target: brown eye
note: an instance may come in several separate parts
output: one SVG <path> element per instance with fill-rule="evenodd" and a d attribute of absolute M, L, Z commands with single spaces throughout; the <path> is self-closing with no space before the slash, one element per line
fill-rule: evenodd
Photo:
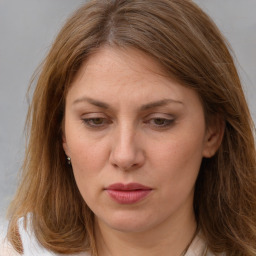
<path fill-rule="evenodd" d="M 153 121 L 156 125 L 161 126 L 166 124 L 166 119 L 158 118 L 154 119 Z"/>
<path fill-rule="evenodd" d="M 158 117 L 157 116 L 155 117 L 150 118 L 145 121 L 145 124 L 149 125 L 150 128 L 156 130 L 160 130 L 169 129 L 173 124 L 175 119 L 172 117 L 170 118 Z"/>
<path fill-rule="evenodd" d="M 91 128 L 99 128 L 103 127 L 109 123 L 107 119 L 106 118 L 102 118 L 98 117 L 99 118 L 91 118 L 83 119 L 83 121 L 86 125 L 87 126 Z"/>
<path fill-rule="evenodd" d="M 173 121 L 172 119 L 159 118 L 155 118 L 151 120 L 152 125 L 163 127 L 165 127 L 171 125 Z"/>
<path fill-rule="evenodd" d="M 90 120 L 92 124 L 93 123 L 95 125 L 100 125 L 104 123 L 104 122 L 103 118 L 94 118 Z"/>

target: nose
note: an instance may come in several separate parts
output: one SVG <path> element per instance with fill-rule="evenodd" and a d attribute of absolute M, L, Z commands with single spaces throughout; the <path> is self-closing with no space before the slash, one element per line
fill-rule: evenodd
<path fill-rule="evenodd" d="M 145 156 L 142 143 L 139 142 L 138 137 L 135 130 L 131 128 L 125 127 L 124 128 L 120 128 L 115 134 L 115 136 L 113 136 L 112 145 L 112 149 L 110 155 L 110 163 L 116 168 L 127 171 L 136 169 L 140 167 L 144 164 L 145 160 Z"/>

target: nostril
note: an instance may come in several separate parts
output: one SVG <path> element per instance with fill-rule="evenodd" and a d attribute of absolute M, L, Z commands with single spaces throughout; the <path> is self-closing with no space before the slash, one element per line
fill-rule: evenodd
<path fill-rule="evenodd" d="M 115 167 L 114 168 L 124 171 L 128 171 L 140 168 L 144 163 L 144 161 L 145 161 L 143 156 L 140 156 L 140 154 L 136 154 L 134 157 L 129 159 L 130 158 L 123 159 L 117 158 L 112 156 L 111 160 L 111 164 Z"/>

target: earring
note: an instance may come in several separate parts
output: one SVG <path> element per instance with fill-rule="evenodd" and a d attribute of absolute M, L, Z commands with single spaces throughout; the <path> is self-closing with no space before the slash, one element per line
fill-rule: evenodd
<path fill-rule="evenodd" d="M 69 166 L 71 163 L 71 158 L 67 156 L 67 162 Z"/>

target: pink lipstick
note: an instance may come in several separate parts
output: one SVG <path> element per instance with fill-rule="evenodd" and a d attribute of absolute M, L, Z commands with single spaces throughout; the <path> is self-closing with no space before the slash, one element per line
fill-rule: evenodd
<path fill-rule="evenodd" d="M 111 198 L 120 204 L 132 204 L 137 202 L 145 198 L 152 190 L 152 188 L 147 187 L 143 185 L 136 183 L 123 184 L 121 183 L 116 183 L 109 186 L 105 189 Z"/>

